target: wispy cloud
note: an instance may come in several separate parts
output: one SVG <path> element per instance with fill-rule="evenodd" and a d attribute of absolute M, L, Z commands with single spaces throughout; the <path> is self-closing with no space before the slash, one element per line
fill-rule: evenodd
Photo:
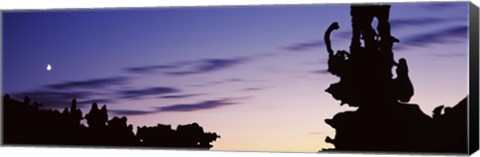
<path fill-rule="evenodd" d="M 241 90 L 243 91 L 257 91 L 264 90 L 267 88 L 265 87 L 251 87 L 249 88 L 245 88 Z"/>
<path fill-rule="evenodd" d="M 244 82 L 247 80 L 236 78 L 233 78 L 229 79 L 224 79 L 224 80 L 209 82 L 212 84 L 219 84 L 231 82 Z"/>
<path fill-rule="evenodd" d="M 77 81 L 72 81 L 56 84 L 47 85 L 46 87 L 48 88 L 55 89 L 59 89 L 63 90 L 68 89 L 87 88 L 91 88 L 96 89 L 110 86 L 115 85 L 124 84 L 130 79 L 127 77 L 108 77 L 110 78 L 93 79 L 89 80 Z"/>
<path fill-rule="evenodd" d="M 168 87 L 149 87 L 151 88 L 140 89 L 128 90 L 124 90 L 118 91 L 118 93 L 120 96 L 120 98 L 131 99 L 136 99 L 141 98 L 146 96 L 159 95 L 175 93 L 180 92 L 180 90 L 174 88 Z"/>
<path fill-rule="evenodd" d="M 352 35 L 352 32 L 350 31 L 343 31 L 339 32 L 331 33 L 336 37 L 337 37 L 341 39 L 350 39 Z"/>
<path fill-rule="evenodd" d="M 150 110 L 144 110 L 122 109 L 118 109 L 108 110 L 114 114 L 119 115 L 127 115 L 125 116 L 134 115 L 144 115 L 157 113 L 164 112 L 190 112 L 204 110 L 214 109 L 226 106 L 239 104 L 238 102 L 234 102 L 235 100 L 246 99 L 251 97 L 243 97 L 239 98 L 228 98 L 211 100 L 207 100 L 196 103 L 188 104 L 176 104 L 163 107 L 155 107 Z"/>
<path fill-rule="evenodd" d="M 175 63 L 177 64 L 163 65 L 154 65 L 138 67 L 133 67 L 125 68 L 124 70 L 135 73 L 149 73 L 156 72 L 158 70 L 173 69 L 178 68 L 182 66 L 182 64 L 181 64 Z"/>
<path fill-rule="evenodd" d="M 235 57 L 231 58 L 210 58 L 198 60 L 179 62 L 170 64 L 158 65 L 151 65 L 147 66 L 133 67 L 125 68 L 124 70 L 135 73 L 162 73 L 168 75 L 173 75 L 177 76 L 197 74 L 207 73 L 217 71 L 223 70 L 239 65 L 248 61 L 252 58 L 249 57 Z"/>
<path fill-rule="evenodd" d="M 466 41 L 468 38 L 468 26 L 464 25 L 460 25 L 462 26 L 457 26 L 433 32 L 423 34 L 415 35 L 411 37 L 407 37 L 406 39 L 401 39 L 400 43 L 393 48 L 397 50 L 412 47 L 428 47 L 434 44 L 442 44 L 457 43 Z"/>
<path fill-rule="evenodd" d="M 95 94 L 94 92 L 85 92 L 87 91 L 79 92 L 62 92 L 50 91 L 44 90 L 46 91 L 39 90 L 37 91 L 27 92 L 15 94 L 15 95 L 20 96 L 28 96 L 32 98 L 39 97 L 39 98 L 58 99 L 66 99 L 64 98 L 70 99 L 75 98 L 79 99 L 86 98 Z"/>
<path fill-rule="evenodd" d="M 390 20 L 391 29 L 397 29 L 402 28 L 408 26 L 416 26 L 416 27 L 428 25 L 437 24 L 443 23 L 448 21 L 452 19 L 440 18 L 424 17 L 422 18 L 414 18 L 394 19 Z"/>
<path fill-rule="evenodd" d="M 433 56 L 438 57 L 445 58 L 460 57 L 465 57 L 468 55 L 465 53 L 449 53 L 447 54 L 433 54 Z"/>
<path fill-rule="evenodd" d="M 20 93 L 16 93 L 12 94 L 13 97 L 19 99 L 23 99 L 24 96 L 28 96 L 32 101 L 36 101 L 44 105 L 44 107 L 49 108 L 62 108 L 70 105 L 72 99 L 74 98 L 78 100 L 79 99 L 88 99 L 92 96 L 96 95 L 98 94 L 94 92 L 82 91 L 73 92 L 75 91 L 63 92 L 44 90 L 38 90 L 36 91 L 26 92 Z M 81 103 L 79 103 L 79 105 L 84 105 Z"/>
<path fill-rule="evenodd" d="M 165 72 L 165 74 L 172 75 L 186 75 L 195 74 L 208 73 L 210 72 L 222 70 L 244 63 L 250 59 L 247 57 L 234 57 L 236 58 L 218 59 L 206 59 L 190 62 L 190 64 L 187 64 L 188 68 L 187 70 L 174 71 L 170 72 Z"/>
<path fill-rule="evenodd" d="M 299 43 L 295 43 L 285 47 L 282 48 L 289 51 L 302 51 L 314 48 L 318 48 L 326 46 L 322 40 L 312 40 L 310 41 Z"/>
<path fill-rule="evenodd" d="M 312 73 L 319 74 L 330 74 L 327 69 L 322 69 L 318 70 L 312 71 Z"/>
<path fill-rule="evenodd" d="M 213 109 L 225 106 L 238 104 L 237 102 L 233 102 L 231 98 L 225 98 L 227 99 L 209 100 L 191 104 L 177 104 L 164 107 L 159 107 L 156 109 L 160 112 L 188 112 L 202 110 Z"/>
<path fill-rule="evenodd" d="M 161 96 L 158 98 L 169 99 L 181 99 L 186 98 L 198 96 L 203 94 L 183 94 L 181 95 L 169 95 Z"/>
<path fill-rule="evenodd" d="M 327 133 L 325 132 L 316 131 L 312 132 L 307 132 L 308 135 L 322 135 Z"/>
<path fill-rule="evenodd" d="M 88 104 L 86 105 L 95 103 L 102 104 L 112 103 L 116 102 L 112 99 L 90 99 L 86 100 L 82 100 L 77 102 L 79 104 Z"/>
<path fill-rule="evenodd" d="M 199 84 L 191 85 L 193 87 L 205 87 L 210 86 L 223 84 L 227 83 L 242 82 L 249 82 L 246 80 L 237 78 L 233 78 L 231 79 L 225 79 L 217 81 L 213 81 L 207 82 L 203 84 Z"/>
<path fill-rule="evenodd" d="M 433 3 L 427 3 L 420 5 L 424 8 L 432 10 L 437 11 L 440 9 L 452 9 L 454 7 L 461 7 L 461 6 L 465 7 L 465 3 L 469 3 L 467 2 L 462 3 L 456 2 L 435 2 Z"/>
<path fill-rule="evenodd" d="M 106 77 L 108 78 L 91 79 L 87 80 L 75 81 L 69 81 L 61 83 L 46 85 L 42 88 L 38 90 L 33 90 L 24 92 L 14 93 L 14 97 L 18 98 L 22 98 L 26 96 L 30 97 L 32 101 L 37 101 L 47 108 L 54 108 L 65 107 L 70 105 L 72 99 L 77 99 L 77 104 L 81 107 L 85 105 L 91 104 L 95 102 L 98 103 L 111 103 L 116 102 L 112 99 L 102 98 L 98 98 L 98 96 L 112 96 L 109 94 L 102 93 L 102 88 L 110 87 L 115 85 L 128 84 L 130 79 L 129 77 Z"/>
<path fill-rule="evenodd" d="M 130 116 L 139 115 L 144 115 L 148 114 L 155 113 L 154 111 L 149 111 L 133 110 L 121 110 L 112 109 L 108 110 L 108 111 L 116 115 Z"/>

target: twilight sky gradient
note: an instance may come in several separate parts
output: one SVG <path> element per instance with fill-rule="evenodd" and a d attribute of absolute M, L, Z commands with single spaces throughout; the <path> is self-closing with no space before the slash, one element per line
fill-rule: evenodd
<path fill-rule="evenodd" d="M 333 136 L 336 132 L 323 121 L 339 112 L 356 108 L 342 106 L 324 91 L 331 83 L 337 82 L 338 78 L 325 72 L 327 56 L 323 41 L 323 33 L 331 22 L 338 21 L 341 29 L 332 33 L 332 43 L 335 50 L 348 49 L 351 34 L 350 15 L 350 6 L 343 4 L 324 5 L 252 6 L 119 9 L 24 11 L 11 11 L 3 13 L 3 92 L 20 99 L 25 95 L 45 104 L 44 108 L 63 108 L 69 105 L 71 98 L 75 97 L 86 114 L 92 102 L 106 103 L 111 116 L 128 116 L 128 122 L 134 125 L 154 125 L 160 123 L 176 125 L 197 122 L 207 131 L 218 132 L 222 137 L 214 143 L 213 150 L 231 150 L 313 152 L 333 146 L 324 142 L 325 136 Z M 436 105 L 453 106 L 468 94 L 468 2 L 453 2 L 447 3 L 406 3 L 392 4 L 390 15 L 392 34 L 401 40 L 394 47 L 395 59 L 406 58 L 415 90 L 411 103 L 419 104 L 421 109 L 429 116 Z M 54 66 L 52 72 L 45 69 L 47 64 Z"/>

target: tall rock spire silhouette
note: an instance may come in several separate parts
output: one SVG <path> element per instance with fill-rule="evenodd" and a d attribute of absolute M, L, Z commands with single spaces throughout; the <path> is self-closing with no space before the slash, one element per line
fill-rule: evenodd
<path fill-rule="evenodd" d="M 335 138 L 326 137 L 325 141 L 334 145 L 336 151 L 397 151 L 420 152 L 467 152 L 466 117 L 466 101 L 462 101 L 455 110 L 456 115 L 449 118 L 447 114 L 437 115 L 435 119 L 428 116 L 421 111 L 418 105 L 408 103 L 414 93 L 414 88 L 408 74 L 408 69 L 407 59 L 401 58 L 396 62 L 392 49 L 399 40 L 391 35 L 389 20 L 390 5 L 376 4 L 378 5 L 351 5 L 352 33 L 350 52 L 339 50 L 335 54 L 331 47 L 330 35 L 333 31 L 340 28 L 337 22 L 332 23 L 325 33 L 325 42 L 329 56 L 328 65 L 328 72 L 341 78 L 339 82 L 331 84 L 326 90 L 335 99 L 341 101 L 341 105 L 345 104 L 358 108 L 357 110 L 338 113 L 331 119 L 326 119 L 325 122 L 336 130 Z M 371 25 L 375 18 L 379 22 L 375 30 Z M 396 77 L 393 77 L 392 70 L 396 71 Z M 448 137 L 464 137 L 459 139 Z M 458 113 L 465 113 L 463 117 Z M 451 122 L 455 121 L 455 128 Z"/>
<path fill-rule="evenodd" d="M 380 101 L 384 104 L 390 104 L 395 103 L 399 96 L 408 101 L 413 94 L 413 87 L 410 83 L 408 73 L 401 73 L 402 79 L 397 80 L 392 77 L 391 69 L 396 65 L 400 67 L 394 60 L 392 51 L 393 43 L 400 41 L 390 34 L 390 26 L 388 20 L 390 5 L 359 6 L 351 5 L 352 27 L 352 36 L 350 49 L 350 53 L 342 50 L 334 54 L 331 48 L 329 38 L 330 34 L 335 28 L 339 28 L 338 23 L 333 23 L 331 27 L 327 30 L 325 34 L 327 49 L 329 53 L 329 72 L 340 77 L 340 82 L 331 85 L 326 91 L 330 93 L 336 99 L 351 106 L 366 106 L 378 104 L 371 101 L 379 102 Z M 378 21 L 377 31 L 374 30 L 371 24 L 375 17 Z M 404 58 L 400 68 L 406 69 L 407 65 Z M 397 84 L 406 85 L 400 88 L 409 88 L 404 90 L 397 90 Z"/>

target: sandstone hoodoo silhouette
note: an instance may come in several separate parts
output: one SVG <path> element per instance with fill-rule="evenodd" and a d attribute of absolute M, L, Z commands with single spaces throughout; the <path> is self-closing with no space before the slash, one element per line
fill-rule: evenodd
<path fill-rule="evenodd" d="M 325 122 L 336 130 L 335 138 L 326 137 L 326 142 L 331 143 L 336 147 L 332 149 L 323 149 L 330 151 L 394 151 L 417 152 L 436 152 L 467 153 L 467 97 L 454 107 L 445 109 L 441 106 L 435 109 L 433 118 L 423 113 L 417 105 L 409 102 L 414 93 L 414 88 L 409 76 L 409 69 L 407 59 L 403 58 L 395 59 L 392 48 L 395 43 L 400 44 L 400 40 L 391 35 L 390 29 L 389 18 L 390 5 L 377 4 L 373 5 L 351 5 L 351 13 L 352 36 L 349 51 L 341 50 L 334 52 L 331 46 L 330 35 L 335 30 L 340 29 L 340 25 L 336 22 L 332 23 L 327 29 L 324 36 L 329 58 L 328 63 L 328 70 L 331 74 L 339 77 L 340 81 L 329 86 L 325 91 L 331 94 L 333 98 L 349 106 L 358 107 L 357 111 L 349 111 L 338 113 L 331 119 L 326 119 Z M 374 19 L 378 20 L 376 28 L 371 25 Z M 394 77 L 392 70 L 396 73 Z M 443 109 L 445 113 L 441 114 Z"/>
<path fill-rule="evenodd" d="M 221 137 L 214 132 L 205 132 L 199 124 L 195 123 L 184 125 L 179 125 L 176 130 L 172 129 L 170 125 L 157 124 L 157 126 L 149 127 L 146 126 L 138 127 L 135 134 L 132 126 L 127 123 L 127 117 L 114 117 L 109 120 L 108 111 L 106 105 L 99 108 L 98 103 L 93 103 L 89 112 L 84 116 L 81 110 L 77 108 L 77 100 L 73 99 L 70 108 L 66 108 L 61 112 L 57 110 L 48 110 L 39 108 L 43 105 L 36 102 L 31 103 L 29 98 L 26 95 L 23 102 L 13 99 L 8 94 L 3 97 L 4 110 L 3 113 L 3 143 L 13 145 L 20 144 L 43 145 L 66 145 L 89 146 L 117 146 L 163 148 L 175 148 L 188 149 L 207 150 L 214 146 L 210 143 Z M 86 125 L 82 124 L 82 120 L 86 120 Z"/>

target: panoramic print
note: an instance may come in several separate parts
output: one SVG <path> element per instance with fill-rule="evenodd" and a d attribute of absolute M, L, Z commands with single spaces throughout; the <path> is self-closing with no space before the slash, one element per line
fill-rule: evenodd
<path fill-rule="evenodd" d="M 467 99 L 469 94 L 468 51 L 468 2 L 436 2 L 430 3 L 277 5 L 180 7 L 7 11 L 3 12 L 2 49 L 3 145 L 90 147 L 101 148 L 105 147 L 208 150 L 215 151 L 318 152 L 372 151 L 394 152 L 467 153 Z"/>

